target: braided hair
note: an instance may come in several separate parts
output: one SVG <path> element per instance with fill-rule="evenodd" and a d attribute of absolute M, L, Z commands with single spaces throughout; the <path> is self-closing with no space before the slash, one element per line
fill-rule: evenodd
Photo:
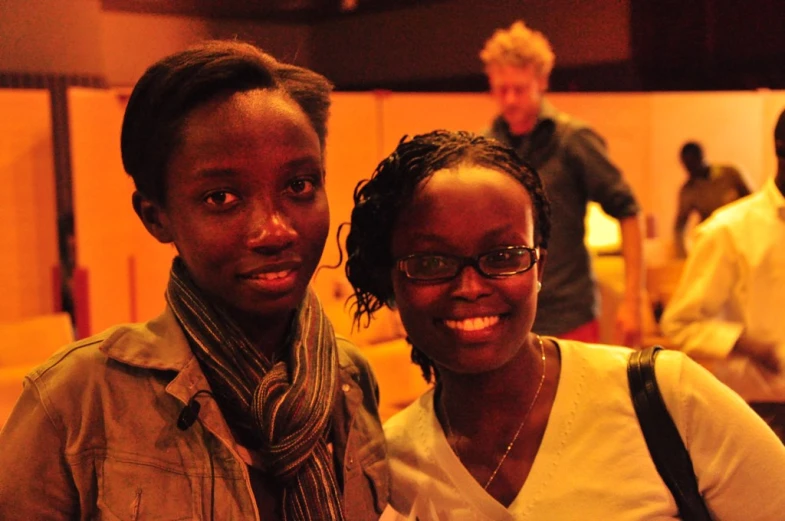
<path fill-rule="evenodd" d="M 524 186 L 531 198 L 534 208 L 536 246 L 547 249 L 550 232 L 550 208 L 540 177 L 534 169 L 523 162 L 512 149 L 491 138 L 486 138 L 469 132 L 438 130 L 409 138 L 405 135 L 391 154 L 380 162 L 370 179 L 360 182 L 354 190 L 354 207 L 351 214 L 350 230 L 346 239 L 347 261 L 345 267 L 347 277 L 354 290 L 353 298 L 354 321 L 359 325 L 364 316 L 369 322 L 374 312 L 385 306 L 394 307 L 394 296 L 391 273 L 394 263 L 391 250 L 393 228 L 402 210 L 410 203 L 418 186 L 437 171 L 463 165 L 479 166 L 509 174 Z M 421 367 L 425 381 L 439 377 L 431 360 L 417 346 L 412 346 L 412 360 Z"/>

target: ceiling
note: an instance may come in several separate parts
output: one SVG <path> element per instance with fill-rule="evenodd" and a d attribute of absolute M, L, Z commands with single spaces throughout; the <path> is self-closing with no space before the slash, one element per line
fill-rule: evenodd
<path fill-rule="evenodd" d="M 144 13 L 195 16 L 210 18 L 237 18 L 297 23 L 310 22 L 362 13 L 390 10 L 437 2 L 442 0 L 165 0 L 101 0 L 102 8 L 108 11 L 120 11 Z"/>

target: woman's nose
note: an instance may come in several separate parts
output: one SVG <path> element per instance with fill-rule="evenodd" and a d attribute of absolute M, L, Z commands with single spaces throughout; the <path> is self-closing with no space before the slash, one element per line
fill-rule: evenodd
<path fill-rule="evenodd" d="M 256 207 L 251 214 L 247 245 L 251 248 L 267 252 L 276 252 L 289 246 L 296 240 L 297 234 L 288 215 L 283 211 L 268 204 L 263 204 Z"/>
<path fill-rule="evenodd" d="M 490 280 L 480 274 L 478 270 L 472 266 L 464 266 L 452 283 L 452 296 L 454 297 L 472 301 L 491 293 L 491 289 L 489 284 Z"/>

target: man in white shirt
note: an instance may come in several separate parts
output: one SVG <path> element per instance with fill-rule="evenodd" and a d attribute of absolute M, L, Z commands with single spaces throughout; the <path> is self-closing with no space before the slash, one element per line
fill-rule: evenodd
<path fill-rule="evenodd" d="M 785 195 L 785 110 L 780 115 L 774 134 L 777 159 L 777 170 L 774 178 L 768 180 L 760 192 L 746 197 L 718 210 L 697 228 L 695 241 L 679 285 L 661 320 L 662 331 L 685 352 L 700 361 L 720 379 L 737 392 L 767 419 L 781 437 L 785 440 Z"/>

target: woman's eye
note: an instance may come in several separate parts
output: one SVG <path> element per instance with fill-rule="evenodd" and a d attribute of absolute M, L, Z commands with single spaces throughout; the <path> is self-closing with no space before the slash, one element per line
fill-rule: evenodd
<path fill-rule="evenodd" d="M 447 265 L 447 259 L 441 256 L 424 256 L 418 259 L 418 269 L 425 271 L 436 271 L 444 269 Z"/>
<path fill-rule="evenodd" d="M 503 251 L 491 252 L 493 253 L 486 254 L 485 258 L 486 262 L 493 263 L 498 263 L 508 261 L 510 256 L 508 252 Z"/>
<path fill-rule="evenodd" d="M 308 195 L 312 194 L 315 191 L 317 184 L 313 179 L 307 178 L 299 178 L 292 181 L 289 185 L 289 190 L 294 194 L 299 196 Z"/>
<path fill-rule="evenodd" d="M 432 256 L 434 257 L 427 257 L 423 258 L 422 263 L 424 267 L 431 268 L 437 268 L 441 267 L 445 264 L 445 260 L 441 257 Z"/>
<path fill-rule="evenodd" d="M 235 195 L 227 191 L 218 191 L 208 194 L 205 198 L 205 202 L 210 205 L 215 206 L 224 206 L 232 203 L 238 199 Z"/>

